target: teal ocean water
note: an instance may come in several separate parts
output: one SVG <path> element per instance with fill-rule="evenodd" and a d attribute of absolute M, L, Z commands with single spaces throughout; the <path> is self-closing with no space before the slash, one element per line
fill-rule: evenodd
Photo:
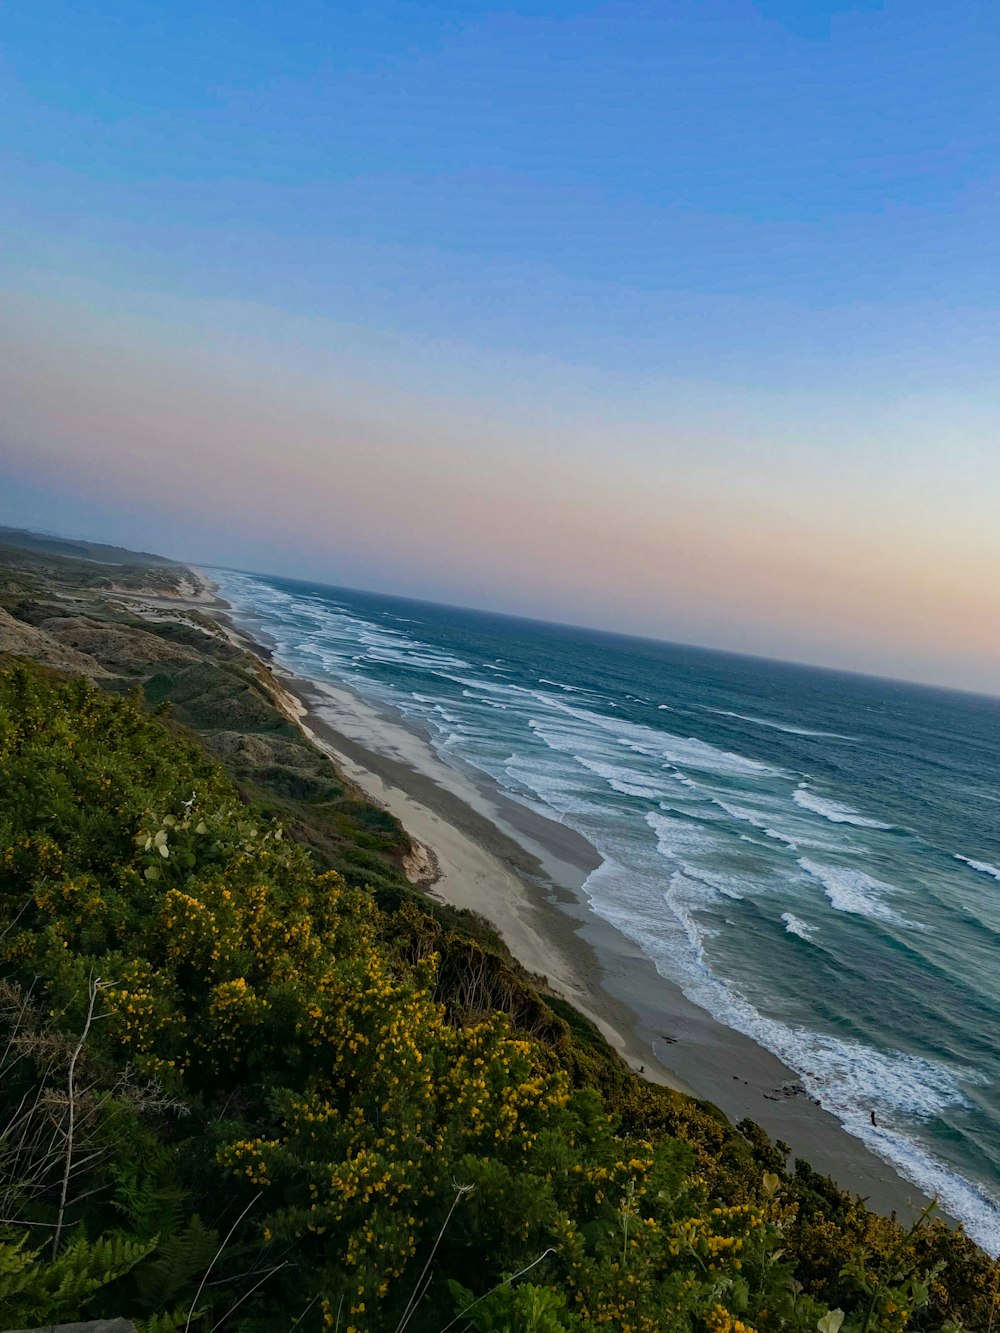
<path fill-rule="evenodd" d="M 757 1040 L 797 1071 L 808 1090 L 874 1151 L 944 1204 L 991 1253 L 1000 1246 L 1000 700 L 278 579 L 212 571 L 242 624 L 273 642 L 277 659 L 302 676 L 346 684 L 422 729 L 440 754 L 474 766 L 518 800 L 584 834 L 604 859 L 583 888 L 591 910 L 639 945 L 660 972 L 718 1020 Z"/>

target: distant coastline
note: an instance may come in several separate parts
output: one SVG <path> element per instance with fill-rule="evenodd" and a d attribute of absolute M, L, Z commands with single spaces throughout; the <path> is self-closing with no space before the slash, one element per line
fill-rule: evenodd
<path fill-rule="evenodd" d="M 517 960 L 593 1021 L 632 1068 L 652 1080 L 715 1103 L 735 1122 L 749 1117 L 811 1165 L 879 1211 L 910 1219 L 928 1202 L 926 1197 L 807 1096 L 796 1073 L 751 1039 L 718 1023 L 661 975 L 637 947 L 590 911 L 579 890 L 588 873 L 600 863 L 600 856 L 582 837 L 510 799 L 480 773 L 443 761 L 410 721 L 377 707 L 346 686 L 300 676 L 275 659 L 271 647 L 254 633 L 253 612 L 226 602 L 208 569 L 192 569 L 205 588 L 191 600 L 244 649 L 265 662 L 291 716 L 366 795 L 392 812 L 423 851 L 412 878 L 440 900 L 482 915 L 498 930 Z M 656 1057 L 653 1041 L 669 1043 L 670 1066 Z"/>

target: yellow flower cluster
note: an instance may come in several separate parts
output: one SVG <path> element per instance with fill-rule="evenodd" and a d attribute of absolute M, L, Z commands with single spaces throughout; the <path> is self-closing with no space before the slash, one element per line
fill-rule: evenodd
<path fill-rule="evenodd" d="M 690 1217 L 677 1222 L 673 1225 L 668 1243 L 669 1252 L 676 1256 L 687 1250 L 707 1262 L 708 1269 L 713 1271 L 719 1259 L 728 1259 L 736 1271 L 742 1267 L 740 1253 L 752 1237 L 753 1231 L 762 1229 L 768 1224 L 762 1212 L 753 1205 L 743 1204 L 727 1207 L 715 1207 L 706 1214 Z"/>
<path fill-rule="evenodd" d="M 706 1326 L 709 1333 L 756 1333 L 755 1328 L 729 1313 L 721 1304 L 716 1304 L 709 1312 L 706 1318 Z"/>

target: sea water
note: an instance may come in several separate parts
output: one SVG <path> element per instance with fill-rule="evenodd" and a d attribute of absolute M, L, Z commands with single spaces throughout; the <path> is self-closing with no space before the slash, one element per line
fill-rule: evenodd
<path fill-rule="evenodd" d="M 869 1147 L 942 1204 L 993 1254 L 1000 1246 L 1000 700 L 270 577 L 213 571 L 222 593 L 255 632 L 269 636 L 278 660 L 302 676 L 345 684 L 421 727 L 440 754 L 473 765 L 515 798 L 586 836 L 604 859 L 583 886 L 590 909 L 638 945 L 661 972 L 714 1017 L 771 1050 L 799 1074 L 807 1090 Z"/>

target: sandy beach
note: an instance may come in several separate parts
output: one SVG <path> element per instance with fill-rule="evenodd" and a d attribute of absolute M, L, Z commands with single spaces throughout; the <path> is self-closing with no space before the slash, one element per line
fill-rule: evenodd
<path fill-rule="evenodd" d="M 659 973 L 637 947 L 590 910 L 581 886 L 601 858 L 583 837 L 509 798 L 474 769 L 443 759 L 417 730 L 341 685 L 302 679 L 284 668 L 256 635 L 252 617 L 216 596 L 209 572 L 198 571 L 205 588 L 188 599 L 143 599 L 151 615 L 191 608 L 211 615 L 222 631 L 264 663 L 288 713 L 362 791 L 397 816 L 417 846 L 410 876 L 442 901 L 480 914 L 495 927 L 520 963 L 589 1017 L 623 1058 L 646 1078 L 716 1103 L 734 1122 L 748 1116 L 818 1170 L 880 1211 L 910 1218 L 928 1200 L 807 1096 L 794 1072 L 750 1039 L 716 1022 Z"/>

